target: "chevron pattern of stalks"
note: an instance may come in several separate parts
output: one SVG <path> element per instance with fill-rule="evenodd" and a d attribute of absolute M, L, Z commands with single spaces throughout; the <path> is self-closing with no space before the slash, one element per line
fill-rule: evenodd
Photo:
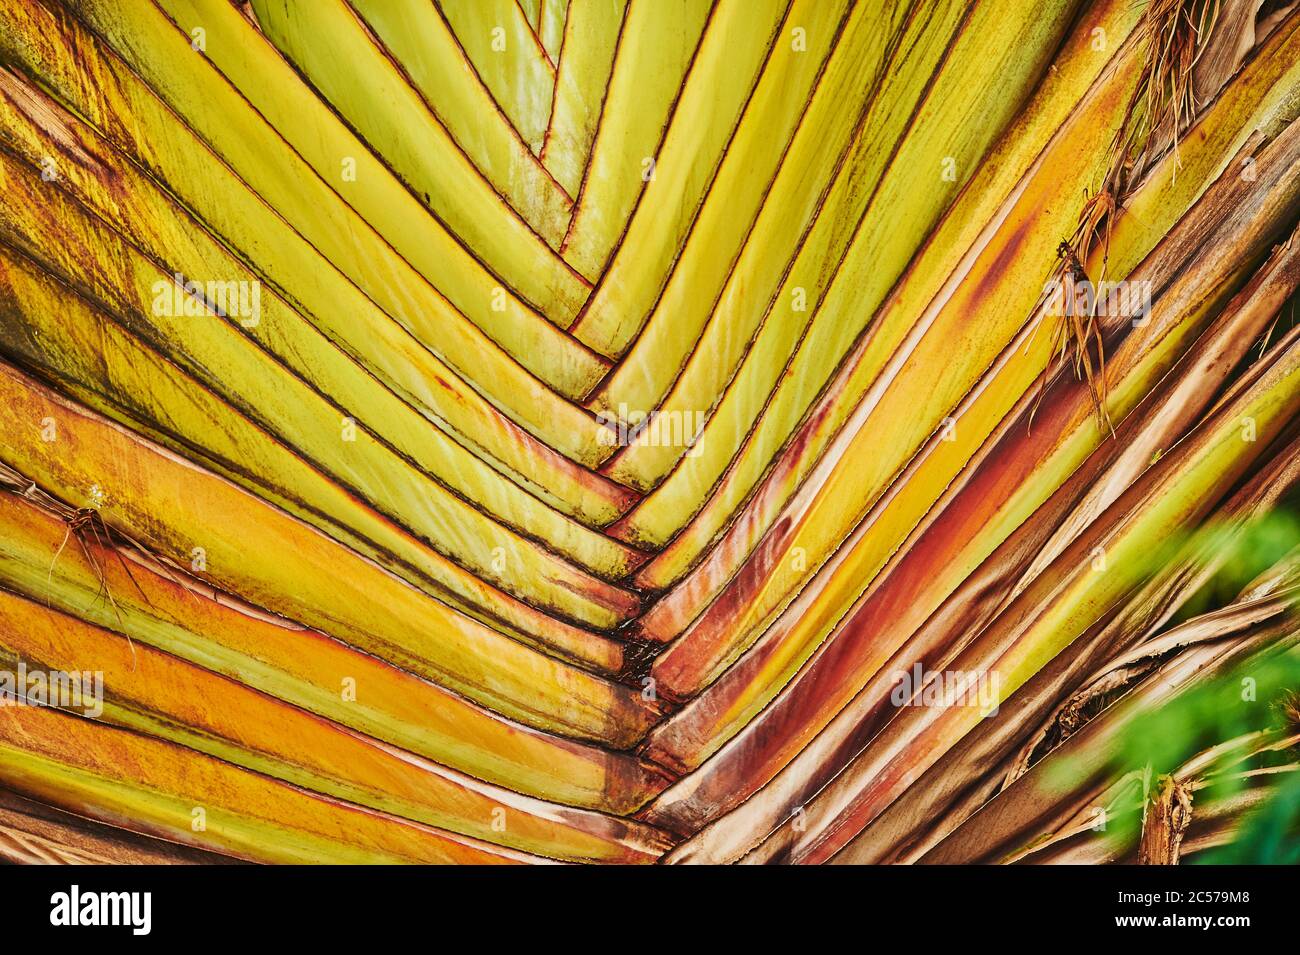
<path fill-rule="evenodd" d="M 1171 862 L 1233 846 L 1269 802 L 1297 789 L 1296 603 L 1300 596 L 1300 331 L 1294 314 L 1300 271 L 1300 9 L 1273 0 L 0 0 L 0 858 L 36 862 Z M 1213 709 L 1235 713 L 1233 728 L 1124 763 L 1134 731 L 1239 675 L 1255 689 Z"/>

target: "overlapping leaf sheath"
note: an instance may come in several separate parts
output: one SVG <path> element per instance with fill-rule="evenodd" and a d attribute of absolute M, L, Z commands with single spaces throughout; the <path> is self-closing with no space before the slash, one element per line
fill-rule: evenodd
<path fill-rule="evenodd" d="M 0 378 L 6 397 L 3 415 L 10 438 L 3 459 L 45 490 L 75 507 L 94 506 L 103 519 L 163 555 L 187 564 L 194 547 L 203 547 L 210 580 L 227 590 L 391 660 L 500 711 L 553 730 L 623 745 L 638 738 L 654 717 L 654 707 L 630 689 L 533 650 L 451 607 L 433 600 L 381 565 L 403 569 L 399 558 L 376 551 L 368 557 L 346 548 L 286 513 L 132 433 L 64 401 L 8 367 Z M 65 421 L 57 441 L 46 441 L 28 423 L 48 418 Z M 137 365 L 122 370 L 141 372 L 141 386 L 149 380 L 149 366 Z M 518 612 L 543 620 L 543 615 L 519 603 Z M 248 526 L 259 528 L 256 544 L 247 541 Z M 243 454 L 236 443 L 229 453 Z"/>
<path fill-rule="evenodd" d="M 1164 363 L 1197 317 L 1164 298 L 1110 365 L 1114 409 L 1144 376 L 1165 374 L 1169 390 L 1156 389 L 1123 420 L 1113 438 L 1104 441 L 1084 383 L 1061 377 L 1049 406 L 1066 419 L 1039 416 L 1030 430 L 1022 417 L 989 447 L 978 467 L 951 489 L 938 513 L 893 557 L 880 576 L 773 701 L 704 767 L 661 798 L 650 816 L 670 825 L 704 821 L 734 806 L 794 758 L 772 788 L 701 838 L 706 845 L 752 830 L 760 817 L 773 827 L 834 774 L 853 750 L 865 744 L 886 717 L 897 675 L 919 661 L 933 670 L 1057 554 L 1204 412 L 1230 372 L 1300 284 L 1296 244 L 1279 252 L 1171 370 Z M 788 654 L 817 613 L 797 606 L 749 656 L 712 689 L 654 733 L 664 758 L 699 762 L 727 731 L 730 710 L 706 705 L 717 698 L 743 706 L 743 692 L 765 668 L 788 665 Z M 717 781 L 726 778 L 732 788 L 725 794 L 717 790 Z M 842 705 L 845 711 L 812 741 Z M 1064 455 L 1069 471 L 1051 464 Z M 1020 525 L 1004 540 L 1005 527 Z"/>
<path fill-rule="evenodd" d="M 628 0 L 608 1 L 572 4 L 565 17 L 562 45 L 563 54 L 557 67 L 553 106 L 540 157 L 543 163 L 571 196 L 578 194 L 602 113 L 611 70 Z M 566 2 L 547 4 L 548 11 Z"/>
<path fill-rule="evenodd" d="M 535 155 L 543 138 L 532 121 L 521 133 L 478 75 L 449 24 L 434 4 L 394 4 L 360 2 L 350 5 L 374 38 L 405 74 L 415 92 L 471 162 L 516 209 L 521 209 L 536 229 L 551 230 L 567 216 L 572 197 L 546 170 Z M 535 68 L 544 75 L 548 63 L 532 43 L 520 43 L 501 52 L 518 52 L 525 58 L 522 73 Z M 416 102 L 403 96 L 403 110 L 416 114 Z M 351 30 L 341 30 L 345 42 L 361 45 Z M 357 126 L 374 121 L 361 116 Z M 327 72 L 322 75 L 322 82 L 331 82 Z"/>
<path fill-rule="evenodd" d="M 716 283 L 738 235 L 742 235 L 767 185 L 821 68 L 844 11 L 843 4 L 771 3 L 736 4 L 723 2 L 715 9 L 642 193 L 609 262 L 573 329 L 576 335 L 604 354 L 623 355 L 656 306 L 669 309 L 685 300 L 664 287 L 664 279 L 678 267 L 689 277 L 699 256 L 707 256 L 706 279 Z M 676 316 L 677 348 L 696 340 L 694 322 L 686 315 Z M 625 397 L 614 382 L 603 383 L 594 404 L 607 410 L 618 406 L 609 396 Z M 795 22 L 813 30 L 814 48 L 800 50 L 789 36 Z M 723 235 L 716 234 L 718 215 L 710 197 L 725 197 L 728 213 Z M 659 355 L 661 368 L 674 366 L 672 351 Z M 685 238 L 696 227 L 700 232 L 691 248 L 684 248 Z M 707 285 L 696 288 L 696 302 L 710 298 Z M 630 394 L 633 409 L 655 406 Z M 636 374 L 636 368 L 625 363 L 614 376 Z M 792 159 L 790 168 L 801 169 L 804 163 Z"/>
<path fill-rule="evenodd" d="M 404 758 L 389 747 L 353 734 L 337 725 L 179 659 L 42 606 L 39 602 L 0 590 L 0 654 L 54 670 L 102 672 L 106 694 L 101 721 L 163 739 L 326 796 L 477 838 L 548 856 L 600 861 L 650 861 L 666 846 L 646 827 L 521 797 L 425 761 Z M 510 823 L 493 838 L 494 813 Z"/>
<path fill-rule="evenodd" d="M 716 5 L 712 0 L 668 0 L 667 4 L 629 0 L 592 144 L 561 251 L 564 259 L 589 280 L 599 277 L 643 191 L 656 173 L 658 152 L 670 120 Z M 580 339 L 602 351 L 598 341 L 587 336 Z M 740 16 L 744 3 L 727 3 Z M 714 61 L 715 70 L 726 64 Z"/>
<path fill-rule="evenodd" d="M 858 6 L 844 26 L 844 39 L 828 62 L 758 218 L 746 233 L 736 229 L 734 203 L 709 204 L 716 223 L 702 218 L 644 335 L 597 395 L 604 407 L 655 407 L 667 417 L 700 409 L 709 413 L 688 457 L 684 447 L 664 444 L 634 444 L 605 467 L 608 473 L 641 488 L 663 484 L 617 528 L 626 538 L 662 544 L 698 509 L 750 428 L 758 427 L 765 402 L 813 321 L 824 321 L 848 330 L 871 317 L 870 302 L 856 302 L 853 316 L 822 317 L 818 306 L 840 267 L 852 267 L 845 254 L 871 203 L 879 201 L 882 172 L 889 164 L 908 163 L 919 187 L 907 194 L 917 209 L 889 212 L 895 229 L 919 238 L 928 230 L 927 211 L 950 200 L 957 187 L 946 180 L 943 152 L 970 157 L 960 171 L 963 182 L 996 128 L 988 127 L 967 140 L 965 127 L 935 112 L 936 104 L 951 97 L 940 87 L 919 104 L 917 98 L 942 70 L 952 77 L 980 43 L 1017 45 L 1025 60 L 999 76 L 998 102 L 1012 108 L 1022 86 L 1037 79 L 1035 54 L 1045 57 L 1058 39 L 1072 8 L 1064 3 L 1019 21 L 1003 8 L 990 11 L 996 25 L 960 4 L 941 4 L 928 14 L 924 7 L 890 8 L 884 24 L 879 11 Z M 955 131 L 954 138 L 923 136 L 928 161 L 906 153 L 896 138 L 909 128 Z M 816 374 L 828 374 L 838 356 L 818 350 Z M 737 258 L 718 254 L 740 239 L 746 241 Z M 716 258 L 718 265 L 700 266 L 706 255 Z M 988 39 L 994 29 L 1013 39 Z M 965 101 L 953 101 L 948 108 L 963 109 Z"/>
<path fill-rule="evenodd" d="M 1125 725 L 1156 704 L 1240 668 L 1265 652 L 1294 654 L 1297 636 L 1292 614 L 1297 596 L 1295 555 L 1267 577 L 1248 588 L 1237 601 L 1221 609 L 1187 621 L 1157 639 L 1139 645 L 1081 686 L 1075 696 L 1099 693 L 1096 683 L 1103 679 L 1116 699 L 1095 718 L 1084 720 L 1030 768 L 1023 767 L 987 805 L 988 826 L 972 825 L 979 812 L 920 857 L 926 862 L 1049 860 L 1054 845 L 1078 834 L 1084 844 L 1091 843 L 1096 861 L 1121 859 L 1134 850 L 1116 816 L 1142 808 L 1142 786 L 1133 801 L 1132 780 L 1107 778 L 1112 744 Z M 1173 778 L 1186 785 L 1224 770 L 1265 749 L 1287 750 L 1297 742 L 1294 737 L 1260 733 L 1229 742 L 1180 768 Z M 1229 807 L 1202 806 L 1198 797 L 1192 809 L 1192 816 L 1214 818 Z M 1238 816 L 1254 799 L 1230 809 Z M 1056 772 L 1056 783 L 1043 783 Z M 1202 848 L 1216 843 L 1208 838 Z"/>
<path fill-rule="evenodd" d="M 374 738 L 523 793 L 534 793 L 555 802 L 627 812 L 663 786 L 657 773 L 632 758 L 548 736 L 496 718 L 408 672 L 287 619 L 266 612 L 214 588 L 207 572 L 184 569 L 133 549 L 123 552 L 106 529 L 87 524 L 73 537 L 71 522 L 77 515 L 19 475 L 10 473 L 4 482 L 11 491 L 0 496 L 4 524 L 2 586 L 46 607 L 73 615 L 203 667 Z M 357 692 L 352 700 L 343 692 L 350 686 Z"/>
<path fill-rule="evenodd" d="M 297 231 L 281 242 L 306 241 L 351 279 L 367 297 L 501 404 L 526 421 L 547 404 L 564 405 L 557 395 L 537 382 L 527 384 L 525 370 L 466 318 L 466 314 L 512 331 L 526 324 L 508 312 L 508 294 L 450 235 L 434 236 L 418 226 L 439 227 L 427 213 L 402 216 L 381 234 L 342 197 L 345 159 L 365 150 L 359 143 L 346 153 L 330 149 L 330 165 L 313 169 L 190 42 L 187 36 L 150 4 L 129 7 L 144 23 L 121 22 L 114 14 L 118 6 L 87 3 L 79 10 L 130 55 L 122 58 L 68 14 L 44 16 L 26 4 L 11 16 L 29 21 L 13 57 L 29 65 L 35 56 L 66 65 L 66 75 L 40 77 L 60 98 L 108 132 L 116 145 L 161 171 L 168 185 L 207 219 L 246 212 L 242 207 L 264 203 L 285 219 L 276 232 Z M 470 273 L 463 297 L 444 293 L 449 281 L 440 277 L 457 266 Z M 77 82 L 78 69 L 102 74 L 104 82 L 88 90 Z M 174 155 L 204 148 L 192 139 L 207 144 L 230 168 L 199 155 Z M 268 254 L 242 250 L 261 266 L 287 267 Z M 542 334 L 558 334 L 554 326 L 534 314 L 533 329 Z M 233 195 L 215 191 L 203 181 L 216 175 Z M 253 224 L 245 221 L 242 231 L 215 224 L 222 235 L 239 236 Z M 547 350 L 521 346 L 515 352 L 541 359 Z M 170 163 L 187 164 L 194 172 L 169 172 Z M 250 236 L 265 244 L 272 240 L 260 228 Z M 513 393 L 498 386 L 506 379 L 516 382 Z M 440 276 L 437 289 L 425 276 Z"/>
<path fill-rule="evenodd" d="M 158 359 L 122 334 L 124 329 L 146 340 L 161 354 L 218 393 L 238 412 L 270 433 L 283 436 L 282 444 L 335 478 L 396 521 L 402 522 L 443 554 L 465 562 L 482 577 L 504 583 L 500 573 L 492 573 L 491 554 L 497 549 L 506 556 L 502 566 L 523 569 L 535 580 L 562 580 L 572 572 L 536 545 L 531 546 L 501 526 L 491 531 L 478 510 L 419 472 L 299 380 L 284 373 L 269 355 L 259 354 L 237 326 L 252 319 L 194 322 L 194 317 L 214 317 L 211 307 L 176 307 L 185 297 L 175 282 L 99 222 L 87 216 L 24 169 L 0 159 L 0 173 L 7 185 L 4 224 L 17 235 L 59 228 L 65 243 L 40 263 L 23 262 L 21 256 L 5 255 L 12 311 L 26 315 L 29 329 L 48 323 L 40 350 L 15 354 L 56 377 L 74 378 L 148 425 L 166 431 L 165 417 L 151 418 L 143 395 L 121 393 L 112 368 L 122 361 L 136 368 Z M 604 537 L 568 520 L 556 525 L 556 513 L 521 494 L 496 473 L 482 467 L 478 476 L 495 486 L 495 493 L 471 495 L 471 499 L 515 498 L 513 525 L 528 536 L 538 538 L 608 577 L 626 571 Z M 292 487 L 291 469 L 275 465 L 272 451 L 242 473 L 263 486 Z M 154 401 L 166 408 L 174 393 L 195 393 L 191 382 L 164 365 L 153 380 Z M 255 324 L 284 329 L 287 309 L 268 299 Z M 95 299 L 83 304 L 37 273 L 47 270 Z M 276 382 L 275 399 L 252 403 L 246 400 L 258 383 Z M 320 513 L 330 513 L 300 485 L 289 497 Z M 103 379 L 71 370 L 86 363 L 93 352 L 103 364 Z M 632 606 L 630 598 L 605 585 L 606 607 Z M 227 462 L 239 460 L 197 437 L 207 453 Z M 529 549 L 552 567 L 543 572 L 525 556 Z M 563 600 L 585 588 L 571 576 Z M 231 423 L 221 431 L 234 437 L 240 427 Z M 70 320 L 58 321 L 59 299 Z M 425 459 L 410 442 L 407 453 Z M 548 600 L 535 593 L 530 599 L 545 605 Z M 355 372 L 354 366 L 340 362 L 341 370 Z M 216 421 L 221 413 L 214 408 L 207 413 Z M 454 476 L 457 469 L 444 467 L 444 474 Z"/>
<path fill-rule="evenodd" d="M 539 30 L 540 0 L 525 5 L 502 0 L 438 0 L 437 4 L 482 80 L 519 134 L 535 153 L 540 148 L 552 107 L 556 69 L 553 53 L 542 40 Z M 563 3 L 553 3 L 548 13 L 553 15 L 563 10 Z"/>
<path fill-rule="evenodd" d="M 631 495 L 561 456 L 508 421 L 400 328 L 387 322 L 346 283 L 333 283 L 328 269 L 302 273 L 313 281 L 283 289 L 268 284 L 259 296 L 259 308 L 278 313 L 281 299 L 319 333 L 319 341 L 293 320 L 252 322 L 252 316 L 235 315 L 243 328 L 335 401 L 435 474 L 454 482 L 479 470 L 457 450 L 462 448 L 559 510 L 590 524 L 606 524 L 630 503 Z M 13 75 L 0 74 L 4 123 L 0 130 L 11 153 L 39 170 L 44 156 L 60 155 L 56 179 L 39 187 L 55 199 L 67 192 L 150 258 L 206 290 L 213 281 L 224 289 L 259 280 L 259 273 L 232 255 L 157 183 L 74 116 Z M 452 440 L 432 440 L 419 456 L 411 449 L 417 435 L 428 430 L 427 421 Z M 450 455 L 463 461 L 453 469 L 434 466 L 427 455 Z M 415 421 L 388 396 L 389 390 L 425 420 Z M 374 346 L 364 358 L 354 348 L 365 341 Z M 361 382 L 368 395 L 347 387 L 349 379 Z M 463 495 L 482 505 L 488 500 L 460 489 Z M 371 374 L 388 386 L 386 390 L 373 387 Z M 348 357 L 359 366 L 358 372 L 346 368 Z M 407 426 L 412 437 L 398 437 Z"/>
<path fill-rule="evenodd" d="M 1108 503 L 1153 456 L 1181 436 L 1300 283 L 1295 241 L 1276 254 L 1171 372 L 1170 367 L 1236 282 L 1237 262 L 1252 260 L 1269 240 L 1254 229 L 1295 204 L 1291 161 L 1273 163 L 1274 178 L 1247 184 L 1230 175 L 1214 189 L 1133 276 L 1161 288 L 1167 276 L 1177 276 L 1147 315 L 1114 317 L 1107 387 L 1111 420 L 1125 422 L 1112 440 L 1093 414 L 1088 385 L 1060 372 L 1042 400 L 1031 392 L 893 556 L 877 550 L 890 510 L 860 525 L 839 555 L 721 680 L 653 733 L 650 751 L 663 762 L 692 769 L 743 726 L 743 736 L 727 749 L 729 792 L 694 793 L 689 780 L 665 797 L 668 814 L 734 805 L 752 790 L 735 786 L 735 772 L 763 781 L 836 711 L 933 612 L 941 615 L 927 638 L 935 648 L 950 646 L 979 619 L 951 594 L 961 580 L 979 581 L 983 593 L 998 593 L 975 569 L 1008 534 L 1062 485 L 1073 482 L 1076 497 L 1089 487 L 1093 497 L 1079 513 L 1089 518 Z M 1182 275 L 1177 273 L 1205 217 L 1226 216 L 1222 245 L 1212 243 Z M 1041 536 L 1023 545 L 1028 553 L 1047 544 L 1046 534 L 1069 540 L 1057 527 L 1061 504 L 1034 516 Z M 1234 218 L 1250 188 L 1264 213 Z M 843 619 L 844 595 L 866 593 Z M 779 688 L 780 701 L 757 713 Z M 1060 550 L 1055 549 L 1036 552 L 1041 563 Z M 1147 394 L 1163 376 L 1170 385 Z M 1113 468 L 1105 485 L 1096 481 Z"/>
<path fill-rule="evenodd" d="M 684 628 L 751 552 L 783 506 L 855 408 L 863 408 L 866 388 L 919 314 L 875 315 L 896 276 L 877 259 L 884 236 L 900 236 L 915 221 L 914 243 L 900 242 L 896 267 L 900 272 L 928 228 L 957 193 L 956 185 L 944 182 L 944 159 L 949 150 L 982 156 L 1000 129 L 987 119 L 976 128 L 963 125 L 956 118 L 995 95 L 1008 119 L 1038 76 L 1025 66 L 1020 88 L 988 64 L 989 35 L 1008 25 L 996 18 L 971 24 L 908 21 L 902 39 L 930 40 L 914 58 L 892 63 L 882 112 L 901 96 L 910 108 L 866 121 L 869 170 L 875 168 L 865 214 L 859 205 L 848 219 L 855 227 L 829 259 L 839 265 L 807 329 L 796 336 L 797 350 L 783 367 L 755 425 L 737 436 L 744 443 L 733 461 L 734 445 L 711 447 L 707 431 L 699 440 L 701 455 L 684 459 L 679 469 L 615 527 L 623 539 L 667 546 L 637 577 L 638 583 L 651 589 L 675 588 L 641 627 L 649 639 L 669 640 Z M 1054 38 L 1042 36 L 1036 19 L 1024 40 L 1036 38 L 1045 58 Z M 990 67 L 981 84 L 971 82 L 963 69 L 966 63 Z M 886 119 L 903 142 L 871 140 Z M 903 219 L 894 205 L 906 197 L 923 205 Z M 828 382 L 856 338 L 860 343 L 833 381 Z M 945 358 L 964 351 L 951 337 L 944 342 Z M 698 472 L 698 461 L 718 470 L 708 475 Z M 860 300 L 862 281 L 873 290 L 865 301 Z M 947 315 L 969 315 L 951 302 Z M 1069 186 L 1056 178 L 1051 187 L 1065 193 Z M 1084 178 L 1075 162 L 1066 173 Z M 920 325 L 913 338 L 928 327 L 930 315 Z M 792 295 L 782 309 L 799 304 Z M 954 373 L 953 389 L 962 386 Z"/>
<path fill-rule="evenodd" d="M 230 864 L 233 859 L 205 851 L 191 849 L 92 821 L 10 793 L 2 793 L 0 797 L 0 855 L 10 864 L 154 864 Z"/>
<path fill-rule="evenodd" d="M 1232 401 L 1219 408 L 1149 470 L 1056 558 L 1043 574 L 1028 584 L 980 633 L 948 661 L 946 668 L 965 673 L 997 673 L 1000 703 L 1143 580 L 1151 542 L 1203 518 L 1213 503 L 1244 475 L 1270 441 L 1294 423 L 1297 397 L 1294 376 L 1300 368 L 1300 350 L 1293 347 L 1252 376 L 1255 380 Z M 902 708 L 841 775 L 821 792 L 807 811 L 820 822 L 807 832 L 792 834 L 788 824 L 767 840 L 757 857 L 773 851 L 791 852 L 812 859 L 824 859 L 839 849 L 863 825 L 870 821 L 947 748 L 982 718 L 977 706 Z M 1259 441 L 1245 440 L 1242 419 L 1252 419 L 1263 426 Z"/>
<path fill-rule="evenodd" d="M 984 802 L 1024 772 L 1050 737 L 1055 745 L 1078 729 L 1090 707 L 1106 699 L 1116 684 L 1142 678 L 1168 648 L 1177 645 L 1179 627 L 1155 641 L 1151 639 L 1199 593 L 1203 593 L 1256 529 L 1277 513 L 1278 503 L 1292 493 L 1298 477 L 1295 462 L 1280 456 L 1215 513 L 1208 533 L 1194 535 L 1109 621 L 1084 633 L 1033 677 L 1003 708 L 1004 718 L 983 724 L 955 746 L 904 795 L 855 838 L 836 861 L 914 861 L 965 821 Z M 1283 622 L 1290 606 L 1285 602 L 1270 601 L 1259 617 L 1252 610 L 1243 617 L 1250 625 L 1262 621 Z"/>
<path fill-rule="evenodd" d="M 0 691 L 0 858 L 18 861 L 462 862 L 1167 862 L 1243 851 L 1296 779 L 1293 726 L 1251 726 L 1138 768 L 1124 764 L 1127 727 L 1179 706 L 1241 663 L 1294 657 L 1300 398 L 1300 13 L 1291 1 L 933 0 L 251 0 L 0 0 Z M 1228 580 L 1266 532 L 1273 566 L 1244 590 Z M 86 675 L 92 695 L 50 698 L 73 674 Z"/>

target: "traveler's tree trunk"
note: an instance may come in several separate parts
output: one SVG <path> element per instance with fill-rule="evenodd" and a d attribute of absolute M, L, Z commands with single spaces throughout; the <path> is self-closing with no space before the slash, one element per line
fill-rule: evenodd
<path fill-rule="evenodd" d="M 542 0 L 312 0 L 0 0 L 0 857 L 23 862 L 1145 862 L 1285 856 L 1294 845 L 1253 825 L 1294 792 L 1300 532 L 1300 240 L 1300 9 L 1286 0 Z"/>

